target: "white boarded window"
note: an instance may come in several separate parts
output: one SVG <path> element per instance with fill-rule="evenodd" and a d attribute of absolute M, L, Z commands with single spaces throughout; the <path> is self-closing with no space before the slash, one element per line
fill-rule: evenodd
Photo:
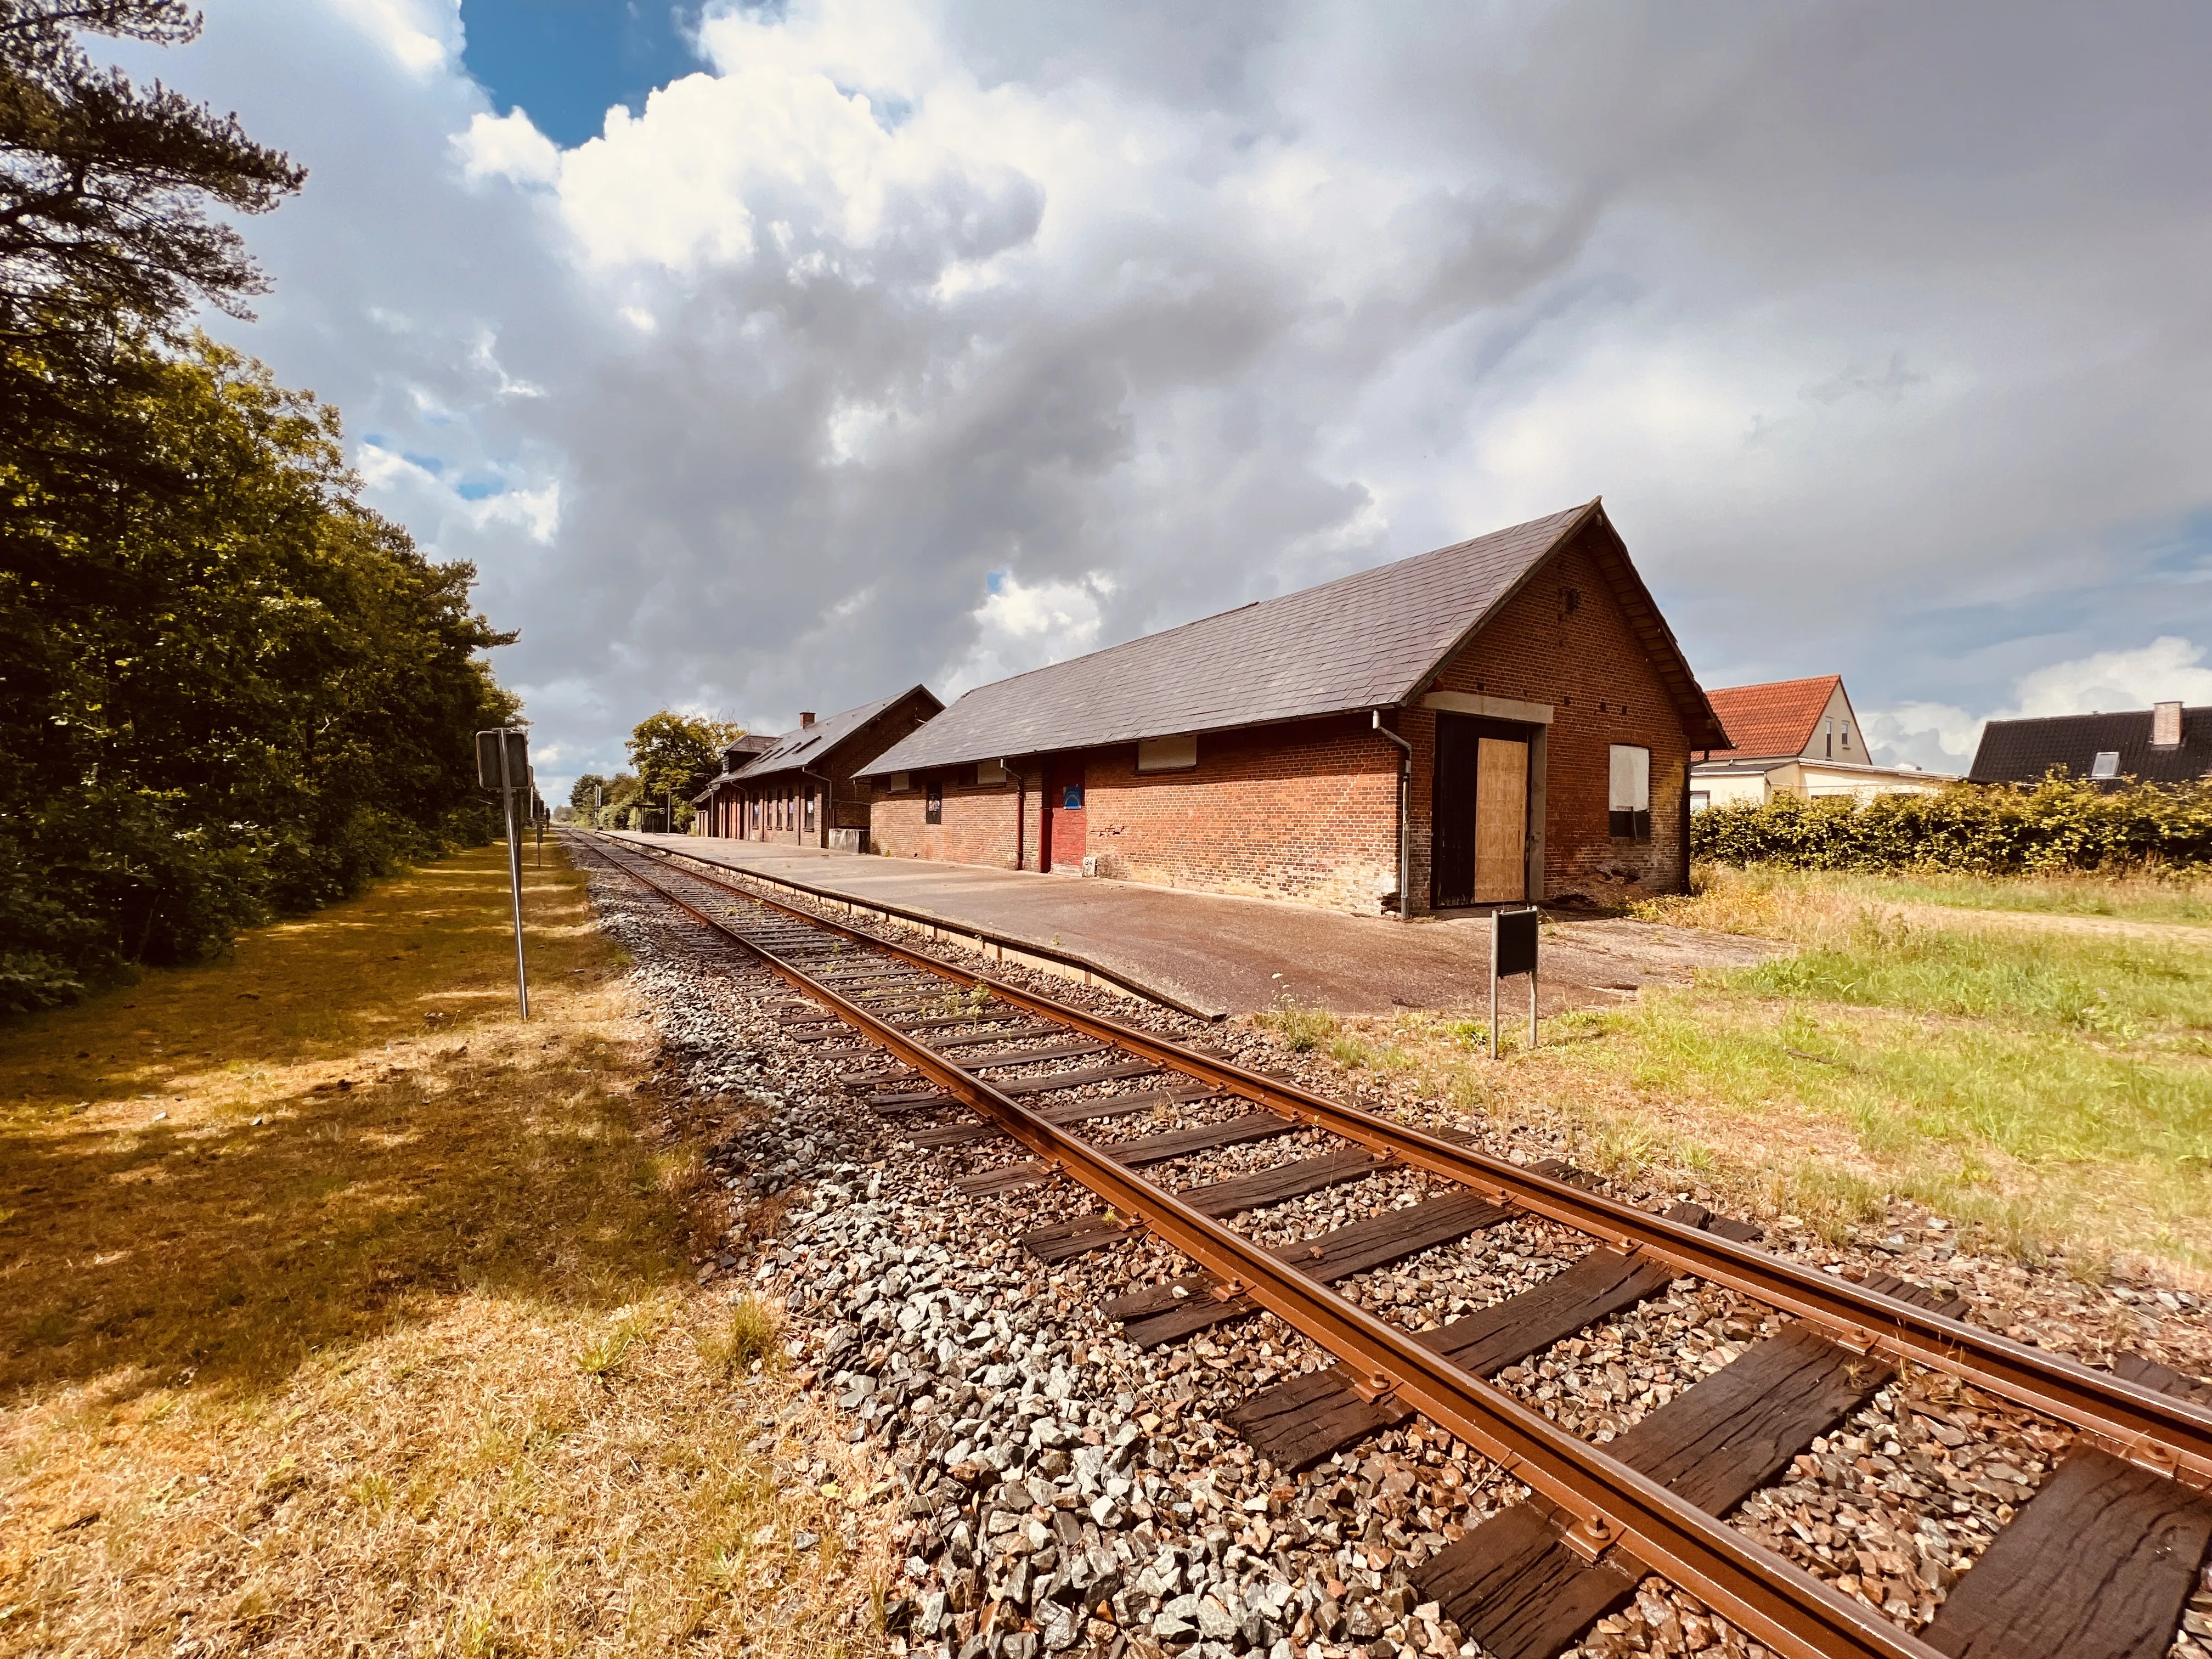
<path fill-rule="evenodd" d="M 2090 775 L 2093 779 L 2102 780 L 2116 778 L 2119 772 L 2119 755 L 2118 751 L 2098 751 L 2094 757 Z"/>
<path fill-rule="evenodd" d="M 1617 837 L 1648 842 L 1650 838 L 1650 750 L 1639 745 L 1613 744 L 1609 751 L 1609 835 Z"/>
<path fill-rule="evenodd" d="M 890 792 L 903 792 L 910 787 L 908 773 L 902 771 L 887 775 L 884 787 Z"/>
<path fill-rule="evenodd" d="M 1194 769 L 1197 763 L 1196 738 L 1194 734 L 1140 740 L 1137 747 L 1137 769 L 1139 774 Z"/>
<path fill-rule="evenodd" d="M 1007 772 L 1002 759 L 980 761 L 976 766 L 976 780 L 979 786 L 1003 786 L 1007 781 Z"/>

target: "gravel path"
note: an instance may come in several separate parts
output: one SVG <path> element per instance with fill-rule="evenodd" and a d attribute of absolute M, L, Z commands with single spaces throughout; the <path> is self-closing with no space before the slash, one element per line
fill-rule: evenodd
<path fill-rule="evenodd" d="M 906 1563 L 886 1601 L 890 1650 L 961 1659 L 1079 1652 L 1363 1659 L 1477 1651 L 1408 1585 L 1409 1570 L 1527 1490 L 1443 1432 L 1416 1425 L 1376 1437 L 1298 1478 L 1275 1471 L 1220 1422 L 1256 1386 L 1327 1364 L 1328 1357 L 1270 1315 L 1144 1354 L 1096 1313 L 1099 1301 L 1189 1267 L 1152 1237 L 1048 1267 L 1013 1243 L 1031 1226 L 1097 1209 L 1096 1200 L 1061 1182 L 975 1200 L 951 1182 L 1018 1156 L 1003 1139 L 924 1153 L 902 1138 L 936 1118 L 881 1119 L 837 1081 L 856 1062 L 822 1060 L 782 1031 L 794 994 L 620 876 L 599 872 L 592 886 L 606 926 L 623 941 L 659 1028 L 672 1094 L 746 1105 L 745 1126 L 714 1148 L 713 1171 L 746 1212 L 702 1273 L 781 1307 L 791 1361 L 890 1455 L 908 1498 L 896 1540 Z M 2069 1441 L 2067 1431 L 1935 1376 L 1902 1378 L 1744 1506 L 1736 1522 L 1803 1567 L 1917 1626 L 2048 1472 Z M 1977 1321 L 2095 1361 L 2126 1345 L 2200 1374 L 2212 1366 L 2195 1300 L 2155 1282 L 2093 1287 L 2015 1263 L 1960 1255 L 1942 1220 L 1902 1206 L 1861 1243 L 1833 1248 L 1784 1218 L 1769 1246 L 1850 1277 L 1892 1271 L 1970 1297 Z M 1667 1293 L 1502 1373 L 1499 1382 L 1555 1419 L 1601 1443 L 1783 1325 L 1781 1318 L 1722 1289 L 1683 1279 Z M 1589 1247 L 1569 1231 L 1527 1218 L 1342 1284 L 1344 1293 L 1417 1329 L 1540 1284 Z M 1476 1121 L 1280 1048 L 1260 1030 L 1218 1027 L 1038 976 L 1034 988 L 1426 1126 L 1474 1129 L 1486 1151 L 1525 1163 L 1561 1154 L 1557 1138 L 1530 1126 Z M 1760 1654 L 1765 1650 L 1656 1578 L 1576 1652 Z M 1241 1218 L 1240 1228 L 1268 1242 L 1307 1236 L 1437 1189 L 1431 1179 L 1402 1170 Z M 1307 1133 L 1207 1153 L 1150 1173 L 1190 1186 L 1310 1155 L 1326 1142 Z M 1225 1115 L 1203 1105 L 1088 1126 L 1103 1139 Z M 1628 1192 L 1655 1208 L 1693 1194 Z M 2212 1650 L 2184 1637 L 2174 1652 L 2195 1659 Z"/>

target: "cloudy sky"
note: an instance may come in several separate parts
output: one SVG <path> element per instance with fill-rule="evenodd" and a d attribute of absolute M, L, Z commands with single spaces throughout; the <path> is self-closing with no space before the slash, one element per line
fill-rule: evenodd
<path fill-rule="evenodd" d="M 924 680 L 943 692 L 1601 495 L 1708 686 L 1838 671 L 1895 757 L 1962 767 L 1982 717 L 2212 698 L 2212 13 L 2199 5 L 1650 3 L 1057 5 L 1037 0 L 208 0 L 205 39 L 182 52 L 111 53 L 226 110 L 312 169 L 305 194 L 247 230 L 276 286 L 255 324 L 217 330 L 341 408 L 371 499 L 442 556 L 476 562 L 484 609 L 523 635 L 497 662 L 538 724 L 543 776 L 614 768 L 628 726 L 665 703 L 775 729 Z"/>

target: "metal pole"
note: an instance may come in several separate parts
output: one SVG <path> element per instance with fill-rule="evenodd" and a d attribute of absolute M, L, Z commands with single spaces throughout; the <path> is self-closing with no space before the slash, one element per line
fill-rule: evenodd
<path fill-rule="evenodd" d="M 1494 1061 L 1499 1058 L 1499 1033 L 1498 997 L 1498 935 L 1497 913 L 1492 911 L 1492 947 L 1490 963 L 1490 1021 L 1489 1039 L 1491 1057 Z"/>
<path fill-rule="evenodd" d="M 526 1022 L 529 1017 L 520 894 L 519 847 L 508 732 L 500 733 L 501 769 L 504 815 L 509 857 L 513 921 L 514 929 L 519 1001 L 521 1018 Z"/>
<path fill-rule="evenodd" d="M 1538 974 L 1533 967 L 1528 975 L 1529 989 L 1529 1006 L 1528 1048 L 1532 1052 L 1537 1045 L 1537 1015 Z"/>

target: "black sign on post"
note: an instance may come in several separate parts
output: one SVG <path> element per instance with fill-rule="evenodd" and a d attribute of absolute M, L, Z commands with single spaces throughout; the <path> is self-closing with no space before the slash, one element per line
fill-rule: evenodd
<path fill-rule="evenodd" d="M 526 729 L 508 728 L 477 732 L 476 739 L 480 787 L 490 792 L 526 786 L 529 779 L 528 740 Z"/>
<path fill-rule="evenodd" d="M 1537 1041 L 1537 986 L 1540 910 L 1533 906 L 1522 909 L 1492 912 L 1492 934 L 1490 1051 L 1493 1060 L 1500 1055 L 1497 983 L 1501 977 L 1526 974 L 1529 986 L 1528 1048 L 1534 1049 Z"/>

